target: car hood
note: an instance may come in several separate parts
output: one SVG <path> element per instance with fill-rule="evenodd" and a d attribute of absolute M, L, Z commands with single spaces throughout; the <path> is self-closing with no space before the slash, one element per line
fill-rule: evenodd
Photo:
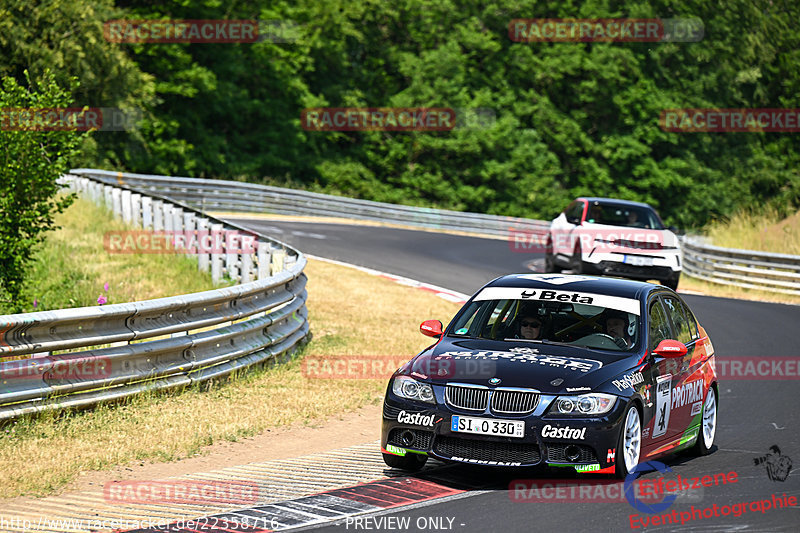
<path fill-rule="evenodd" d="M 399 372 L 434 384 L 444 384 L 454 382 L 488 386 L 533 388 L 545 393 L 572 393 L 607 390 L 610 380 L 616 379 L 632 369 L 638 369 L 643 358 L 641 354 L 603 352 L 576 347 L 530 342 L 489 341 L 480 339 L 456 340 L 444 339 L 436 345 L 421 353 L 401 368 Z M 611 391 L 619 394 L 619 390 L 612 386 Z"/>
<path fill-rule="evenodd" d="M 595 237 L 600 237 L 608 241 L 638 243 L 658 243 L 665 247 L 674 247 L 678 246 L 678 239 L 676 235 L 668 229 L 648 229 L 636 227 L 617 226 L 586 222 L 577 229 L 581 233 L 587 233 Z"/>

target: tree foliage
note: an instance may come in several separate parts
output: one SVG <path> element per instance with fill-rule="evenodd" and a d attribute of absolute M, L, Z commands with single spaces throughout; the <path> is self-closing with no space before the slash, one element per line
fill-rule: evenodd
<path fill-rule="evenodd" d="M 24 286 L 26 265 L 30 262 L 35 246 L 44 239 L 44 232 L 54 228 L 53 214 L 61 212 L 73 202 L 73 195 L 59 195 L 60 186 L 56 180 L 69 169 L 84 134 L 73 131 L 14 131 L 6 129 L 0 131 L 0 296 L 10 299 L 13 308 L 22 308 L 18 298 Z M 34 83 L 25 71 L 28 87 L 18 84 L 14 78 L 6 77 L 0 89 L 0 109 L 15 108 L 28 108 L 39 109 L 67 107 L 71 99 L 68 92 L 59 87 L 50 72 L 44 72 L 39 82 Z"/>
<path fill-rule="evenodd" d="M 798 133 L 671 133 L 659 128 L 660 111 L 666 108 L 800 108 L 800 32 L 796 32 L 800 4 L 787 0 L 655 0 L 521 1 L 419 0 L 347 2 L 343 0 L 200 2 L 127 0 L 119 3 L 52 0 L 48 9 L 4 8 L 14 16 L 0 19 L 0 72 L 17 77 L 24 68 L 59 65 L 82 80 L 82 89 L 73 93 L 76 103 L 91 105 L 136 105 L 146 110 L 146 119 L 134 133 L 96 133 L 85 163 L 114 169 L 286 184 L 375 200 L 549 219 L 577 195 L 588 194 L 646 201 L 656 206 L 671 224 L 697 227 L 716 217 L 767 204 L 786 209 L 800 205 Z M 563 18 L 700 17 L 706 26 L 703 40 L 690 43 L 518 43 L 508 39 L 508 23 L 515 18 Z M 298 25 L 294 41 L 229 44 L 112 44 L 100 38 L 102 22 L 110 18 L 231 19 L 284 20 Z M 299 115 L 304 108 L 317 107 L 419 107 L 492 108 L 497 120 L 488 127 L 439 132 L 315 132 L 302 129 Z M 18 7 L 22 0 L 0 0 Z"/>

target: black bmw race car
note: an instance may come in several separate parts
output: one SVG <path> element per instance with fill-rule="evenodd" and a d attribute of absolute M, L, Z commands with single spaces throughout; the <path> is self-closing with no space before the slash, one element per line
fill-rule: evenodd
<path fill-rule="evenodd" d="M 571 468 L 580 473 L 610 473 L 624 478 L 637 464 L 690 446 L 699 454 L 707 454 L 713 445 L 717 423 L 718 387 L 711 341 L 681 297 L 666 287 L 637 281 L 559 274 L 516 274 L 499 277 L 482 288 L 467 302 L 443 332 L 441 321 L 427 320 L 419 327 L 424 334 L 439 340 L 396 371 L 388 385 L 383 408 L 382 451 L 387 466 L 408 470 L 421 469 L 429 455 L 447 461 L 496 466 L 545 465 Z"/>

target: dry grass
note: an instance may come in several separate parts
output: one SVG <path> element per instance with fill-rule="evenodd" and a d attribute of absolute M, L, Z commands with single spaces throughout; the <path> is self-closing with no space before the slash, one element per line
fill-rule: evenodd
<path fill-rule="evenodd" d="M 271 427 L 297 423 L 312 424 L 333 415 L 380 402 L 386 385 L 386 379 L 353 380 L 307 379 L 301 371 L 300 357 L 286 364 L 255 371 L 236 380 L 214 385 L 208 390 L 191 389 L 178 393 L 153 394 L 131 399 L 125 403 L 98 407 L 90 411 L 45 415 L 37 419 L 24 418 L 0 431 L 0 499 L 23 495 L 43 495 L 59 491 L 82 471 L 99 470 L 134 461 L 173 461 L 203 452 L 204 447 L 222 440 L 233 441 L 260 433 Z M 418 332 L 419 322 L 428 318 L 451 319 L 459 306 L 427 293 L 406 287 L 344 267 L 311 260 L 307 268 L 309 297 L 308 306 L 314 339 L 304 350 L 304 356 L 383 354 L 406 360 L 432 342 Z"/>
<path fill-rule="evenodd" d="M 691 277 L 684 273 L 681 277 L 679 284 L 679 291 L 690 291 L 699 293 L 709 296 L 747 300 L 793 304 L 800 304 L 800 296 L 795 296 L 786 294 L 742 288 L 708 282 Z"/>
<path fill-rule="evenodd" d="M 775 210 L 768 210 L 762 213 L 743 212 L 725 221 L 714 223 L 708 227 L 707 233 L 714 245 L 731 248 L 737 248 L 795 255 L 800 255 L 800 211 L 784 219 L 780 218 Z"/>
<path fill-rule="evenodd" d="M 715 222 L 708 227 L 706 232 L 712 244 L 721 247 L 754 250 L 795 255 L 800 255 L 800 211 L 782 220 L 776 211 L 768 209 L 762 213 L 742 212 L 724 221 Z M 737 287 L 703 281 L 684 274 L 681 278 L 680 289 L 696 291 L 712 296 L 783 303 L 800 304 L 800 296 Z"/>

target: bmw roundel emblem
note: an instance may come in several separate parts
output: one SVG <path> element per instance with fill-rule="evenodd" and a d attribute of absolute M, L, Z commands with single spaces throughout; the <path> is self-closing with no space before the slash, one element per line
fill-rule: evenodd
<path fill-rule="evenodd" d="M 489 384 L 494 385 L 498 385 L 501 381 L 501 379 L 496 377 L 494 377 L 488 380 Z"/>

